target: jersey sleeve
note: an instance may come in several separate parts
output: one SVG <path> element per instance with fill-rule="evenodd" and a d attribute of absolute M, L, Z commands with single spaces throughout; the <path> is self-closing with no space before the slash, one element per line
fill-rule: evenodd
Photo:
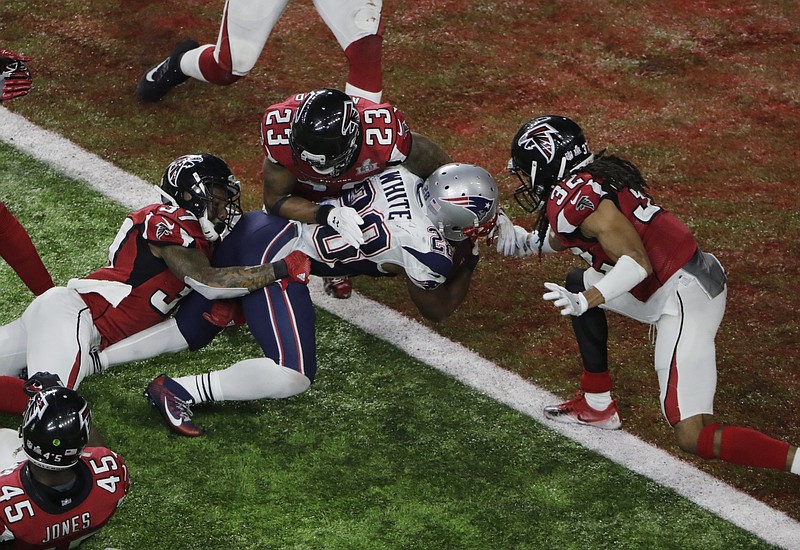
<path fill-rule="evenodd" d="M 198 248 L 197 241 L 203 233 L 196 217 L 182 209 L 168 206 L 163 206 L 149 213 L 145 218 L 142 233 L 142 237 L 150 244 L 161 246 L 177 245 L 187 248 Z"/>
<path fill-rule="evenodd" d="M 284 102 L 272 105 L 266 109 L 262 118 L 261 129 L 261 141 L 266 158 L 271 162 L 286 166 L 291 157 L 287 157 L 290 145 L 289 140 L 291 133 L 291 123 L 295 112 L 300 103 L 298 99 L 304 97 L 303 95 L 288 97 Z"/>
<path fill-rule="evenodd" d="M 586 180 L 577 175 L 563 182 L 559 183 L 553 190 L 548 201 L 547 208 L 548 219 L 553 230 L 559 235 L 565 236 L 574 234 L 586 218 L 595 212 L 600 203 L 607 194 L 602 188 L 600 184 L 590 179 Z"/>
<path fill-rule="evenodd" d="M 396 139 L 389 162 L 389 166 L 398 164 L 404 161 L 408 156 L 410 152 L 412 144 L 412 137 L 404 115 L 400 110 L 393 108 L 394 112 L 395 126 L 395 131 Z"/>
<path fill-rule="evenodd" d="M 445 282 L 452 268 L 452 257 L 437 251 L 422 251 L 409 246 L 403 246 L 404 265 L 403 266 L 407 277 L 417 286 L 426 290 L 431 290 L 436 288 Z"/>

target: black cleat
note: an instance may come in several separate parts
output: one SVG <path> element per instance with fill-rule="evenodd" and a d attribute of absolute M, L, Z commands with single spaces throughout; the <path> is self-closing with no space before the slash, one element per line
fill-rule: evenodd
<path fill-rule="evenodd" d="M 143 102 L 157 102 L 173 88 L 186 81 L 189 77 L 180 71 L 180 60 L 186 52 L 199 47 L 199 43 L 193 40 L 188 40 L 176 46 L 167 58 L 148 70 L 140 79 L 135 92 L 136 98 Z"/>

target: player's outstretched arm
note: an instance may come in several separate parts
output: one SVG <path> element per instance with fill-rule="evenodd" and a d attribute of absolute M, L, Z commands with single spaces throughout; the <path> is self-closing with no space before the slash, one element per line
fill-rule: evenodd
<path fill-rule="evenodd" d="M 425 136 L 416 132 L 412 132 L 412 147 L 407 159 L 401 164 L 411 172 L 424 180 L 433 173 L 438 167 L 454 162 L 451 158 L 441 147 Z"/>
<path fill-rule="evenodd" d="M 295 176 L 288 169 L 265 158 L 263 165 L 263 199 L 266 210 L 271 214 L 306 223 L 315 223 L 319 205 L 314 202 L 292 194 L 297 183 Z"/>
<path fill-rule="evenodd" d="M 228 289 L 243 289 L 242 295 L 254 291 L 280 279 L 288 279 L 292 281 L 307 283 L 310 269 L 310 263 L 305 256 L 304 261 L 289 261 L 290 257 L 279 261 L 257 266 L 238 266 L 219 268 L 211 266 L 207 257 L 197 249 L 191 249 L 176 245 L 159 247 L 150 245 L 153 254 L 163 259 L 174 275 L 183 281 L 189 278 L 208 287 Z M 295 256 L 290 256 L 294 259 L 302 253 L 294 252 Z"/>
<path fill-rule="evenodd" d="M 407 286 L 410 297 L 422 315 L 427 319 L 434 322 L 441 322 L 452 314 L 464 301 L 468 292 L 473 272 L 480 257 L 472 254 L 473 243 L 467 239 L 454 245 L 458 248 L 462 248 L 461 253 L 456 253 L 454 267 L 446 281 L 437 288 L 430 290 L 423 289 L 415 285 L 411 280 L 407 278 Z"/>

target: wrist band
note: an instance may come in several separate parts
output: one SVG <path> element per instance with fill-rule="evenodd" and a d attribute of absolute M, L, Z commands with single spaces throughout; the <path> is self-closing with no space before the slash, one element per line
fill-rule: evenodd
<path fill-rule="evenodd" d="M 274 276 L 275 280 L 283 279 L 289 276 L 287 264 L 284 260 L 279 260 L 271 264 L 273 268 Z"/>
<path fill-rule="evenodd" d="M 334 208 L 334 206 L 330 205 L 320 205 L 315 214 L 315 222 L 320 225 L 328 225 L 327 217 Z"/>

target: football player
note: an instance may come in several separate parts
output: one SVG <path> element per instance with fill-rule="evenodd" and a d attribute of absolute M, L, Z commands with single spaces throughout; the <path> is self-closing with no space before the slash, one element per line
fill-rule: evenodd
<path fill-rule="evenodd" d="M 53 280 L 43 263 L 28 233 L 13 214 L 7 208 L 4 202 L 0 201 L 0 255 L 12 268 L 29 289 L 37 296 L 54 286 Z M 31 59 L 6 49 L 0 49 L 0 102 L 28 94 L 32 85 L 32 79 L 27 63 Z"/>
<path fill-rule="evenodd" d="M 19 375 L 27 365 L 29 372 L 46 370 L 59 376 L 69 388 L 77 388 L 84 377 L 99 371 L 90 351 L 107 346 L 162 321 L 193 288 L 212 299 L 240 296 L 278 280 L 307 281 L 308 261 L 301 253 L 288 257 L 275 257 L 271 263 L 215 268 L 210 263 L 212 247 L 227 236 L 241 217 L 240 184 L 221 158 L 204 153 L 179 157 L 168 166 L 159 188 L 165 202 L 148 206 L 128 215 L 110 246 L 108 265 L 81 279 L 72 279 L 66 287 L 55 287 L 35 299 L 20 318 L 0 328 L 0 375 Z"/>
<path fill-rule="evenodd" d="M 656 327 L 655 368 L 658 377 L 662 412 L 675 434 L 680 449 L 705 459 L 717 459 L 741 465 L 800 473 L 797 448 L 752 429 L 718 423 L 712 415 L 717 376 L 714 339 L 723 316 L 727 295 L 726 274 L 717 258 L 701 250 L 691 230 L 672 213 L 655 203 L 639 170 L 631 162 L 602 152 L 594 157 L 578 124 L 563 116 L 547 115 L 525 122 L 513 138 L 509 170 L 523 182 L 514 194 L 521 206 L 531 212 L 540 212 L 532 233 L 516 226 L 516 255 L 551 253 L 567 249 L 586 260 L 590 267 L 569 271 L 564 287 L 547 281 L 543 298 L 570 317 L 583 363 L 581 389 L 571 401 L 544 408 L 544 417 L 558 422 L 580 424 L 605 429 L 618 429 L 622 424 L 616 400 L 611 399 L 612 381 L 608 371 L 608 330 L 605 311 L 613 311 Z"/>
<path fill-rule="evenodd" d="M 189 77 L 220 85 L 230 85 L 249 73 L 254 66 L 268 39 L 272 29 L 282 14 L 289 0 L 226 0 L 220 31 L 216 45 L 211 44 L 201 45 L 193 40 L 188 40 L 176 46 L 168 57 L 150 69 L 141 77 L 136 90 L 137 99 L 146 102 L 157 102 L 174 87 L 186 81 Z M 314 0 L 314 5 L 342 48 L 349 64 L 349 73 L 345 90 L 349 95 L 363 97 L 379 104 L 382 94 L 382 39 L 384 28 L 381 18 L 382 0 Z"/>
<path fill-rule="evenodd" d="M 263 191 L 264 205 L 270 213 L 303 222 L 332 226 L 352 247 L 360 246 L 364 241 L 360 228 L 361 220 L 352 208 L 320 204 L 321 200 L 342 195 L 371 176 L 381 173 L 385 168 L 402 163 L 411 172 L 424 179 L 440 166 L 453 161 L 444 151 L 425 136 L 409 131 L 404 115 L 390 104 L 377 104 L 361 98 L 352 98 L 340 91 L 332 89 L 319 89 L 308 93 L 298 94 L 267 108 L 262 119 L 261 136 L 265 154 L 263 169 Z M 353 286 L 348 278 L 337 277 L 325 279 L 325 291 L 338 298 L 349 298 Z"/>
<path fill-rule="evenodd" d="M 344 196 L 324 203 L 335 208 L 351 208 L 363 218 L 364 244 L 354 247 L 329 225 L 300 223 L 259 211 L 247 213 L 230 237 L 222 244 L 214 260 L 216 266 L 255 261 L 268 262 L 289 250 L 302 251 L 311 258 L 312 273 L 322 275 L 404 276 L 411 299 L 424 317 L 437 322 L 449 316 L 465 299 L 478 258 L 474 240 L 486 235 L 495 223 L 498 210 L 498 189 L 491 175 L 481 168 L 470 164 L 450 164 L 441 167 L 424 181 L 402 167 L 389 168 Z M 224 370 L 174 379 L 163 375 L 150 382 L 146 394 L 172 431 L 192 437 L 204 433 L 190 420 L 190 405 L 206 402 L 288 397 L 305 391 L 314 380 L 316 369 L 315 315 L 307 286 L 289 283 L 286 289 L 273 285 L 241 299 L 248 327 L 264 351 L 264 357 L 243 360 Z M 108 348 L 98 356 L 104 367 L 188 348 L 194 351 L 209 343 L 221 328 L 212 322 L 213 304 L 199 295 L 190 296 L 173 319 Z"/>
<path fill-rule="evenodd" d="M 28 402 L 19 432 L 24 460 L 0 472 L 3 505 L 0 509 L 0 543 L 10 543 L 10 548 L 43 549 L 75 547 L 94 534 L 108 522 L 128 492 L 130 484 L 126 465 L 122 458 L 107 448 L 88 446 L 91 428 L 91 414 L 87 402 L 74 390 L 57 385 L 35 392 Z"/>

